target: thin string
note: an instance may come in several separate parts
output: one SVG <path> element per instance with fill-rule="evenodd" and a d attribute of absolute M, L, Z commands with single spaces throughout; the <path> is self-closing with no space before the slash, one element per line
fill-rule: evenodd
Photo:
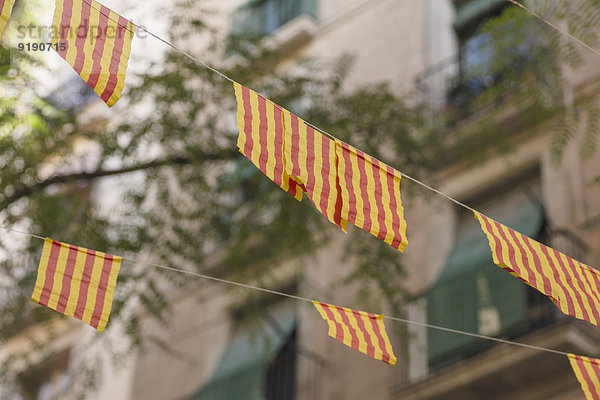
<path fill-rule="evenodd" d="M 17 233 L 24 235 L 30 236 L 38 239 L 45 240 L 45 238 L 44 237 L 29 233 L 17 230 L 1 225 L 0 224 L 0 228 L 5 229 L 5 230 Z"/>
<path fill-rule="evenodd" d="M 150 262 L 146 262 L 133 258 L 128 258 L 124 257 L 121 259 L 134 263 L 151 266 L 157 268 L 174 272 L 202 278 L 208 280 L 221 283 L 253 290 L 301 301 L 312 303 L 311 299 L 279 291 L 268 289 L 253 285 L 242 283 L 207 275 L 154 263 Z M 559 355 L 568 357 L 570 353 L 544 347 L 532 345 L 474 333 L 406 319 L 384 315 L 383 318 L 389 320 L 403 323 L 456 334 L 478 338 L 501 343 Z M 16 230 L 0 225 L 1 228 L 21 234 L 44 240 L 44 237 Z"/>
<path fill-rule="evenodd" d="M 217 74 L 233 84 L 238 83 L 225 74 L 200 60 L 166 40 L 148 30 L 142 26 L 138 26 L 138 28 L 177 51 L 189 58 L 191 60 Z M 424 183 L 419 180 L 399 171 L 398 172 L 405 178 L 419 185 L 444 197 L 458 205 L 473 212 L 477 212 L 474 209 L 444 193 Z M 335 141 L 345 143 L 332 134 L 304 120 L 303 120 L 305 124 Z M 96 8 L 87 0 L 81 0 L 95 9 L 114 22 L 118 22 L 109 15 L 103 13 L 100 9 Z M 273 104 L 275 108 L 282 112 L 286 111 L 280 106 L 266 97 L 259 94 L 263 98 Z"/>
<path fill-rule="evenodd" d="M 569 355 L 569 353 L 544 347 L 526 344 L 489 336 L 473 333 L 463 331 L 434 325 L 426 323 L 409 320 L 395 317 L 387 316 L 384 315 L 384 319 L 396 321 L 408 324 L 424 327 L 438 330 L 463 335 L 478 338 L 521 347 L 567 356 Z"/>
<path fill-rule="evenodd" d="M 268 293 L 293 299 L 312 303 L 312 300 L 303 297 L 292 295 L 287 293 L 264 288 L 252 285 L 237 282 L 215 277 L 194 272 L 153 263 L 149 262 L 144 262 L 131 258 L 123 258 L 121 259 L 136 263 L 144 264 L 161 269 L 177 272 L 210 280 L 222 283 L 240 287 Z"/>
<path fill-rule="evenodd" d="M 506 0 L 509 2 L 521 8 L 527 12 L 540 20 L 551 27 L 575 41 L 597 54 L 600 55 L 600 51 L 594 48 L 565 30 L 561 28 L 552 22 L 538 14 L 519 2 L 515 0 Z"/>

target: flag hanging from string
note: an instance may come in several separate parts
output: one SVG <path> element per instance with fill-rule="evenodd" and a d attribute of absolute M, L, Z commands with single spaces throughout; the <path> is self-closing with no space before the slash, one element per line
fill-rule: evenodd
<path fill-rule="evenodd" d="M 598 359 L 581 356 L 573 354 L 567 354 L 572 368 L 585 394 L 587 400 L 600 400 L 600 360 Z"/>
<path fill-rule="evenodd" d="M 284 153 L 284 131 L 282 113 L 282 109 L 253 91 L 237 83 L 233 83 L 237 102 L 238 150 L 272 181 L 299 201 L 302 199 L 302 191 L 297 182 L 286 173 Z"/>
<path fill-rule="evenodd" d="M 364 312 L 313 301 L 314 305 L 323 319 L 327 321 L 329 329 L 328 333 L 330 337 L 334 338 L 348 346 L 376 359 L 392 365 L 396 365 L 397 359 L 393 352 L 392 347 L 383 322 L 383 315 Z"/>
<path fill-rule="evenodd" d="M 300 187 L 321 213 L 345 232 L 347 228 L 347 220 L 341 218 L 342 200 L 336 164 L 337 160 L 335 149 L 335 142 L 316 131 L 300 118 L 284 109 L 283 116 L 285 136 L 284 151 L 286 170 L 287 174 L 297 181 Z"/>
<path fill-rule="evenodd" d="M 32 296 L 32 301 L 66 315 L 82 320 L 102 333 L 108 321 L 112 305 L 113 297 L 121 262 L 121 257 L 62 243 L 46 238 L 44 244 L 38 270 L 36 283 Z"/>
<path fill-rule="evenodd" d="M 0 0 L 0 39 L 2 39 L 3 34 L 5 30 L 11 15 L 15 0 Z"/>
<path fill-rule="evenodd" d="M 401 173 L 344 142 L 336 140 L 336 149 L 338 160 L 338 175 L 341 187 L 342 200 L 342 218 L 369 232 L 391 246 L 400 251 L 404 251 L 407 244 L 406 233 L 406 225 L 400 191 Z"/>
<path fill-rule="evenodd" d="M 94 0 L 56 0 L 53 24 L 53 35 L 52 42 L 59 55 L 67 61 L 80 76 L 102 99 L 109 107 L 113 106 L 119 99 L 124 87 L 127 67 L 136 26 L 126 19 Z"/>
<path fill-rule="evenodd" d="M 494 263 L 539 291 L 549 297 L 563 313 L 589 322 L 600 327 L 600 273 L 596 270 L 571 258 L 560 252 L 515 231 L 482 214 L 475 211 L 475 215 L 488 239 L 493 256 Z"/>

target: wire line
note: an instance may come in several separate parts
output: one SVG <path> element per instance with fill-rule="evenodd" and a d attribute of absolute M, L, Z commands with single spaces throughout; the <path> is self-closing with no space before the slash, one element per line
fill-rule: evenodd
<path fill-rule="evenodd" d="M 509 2 L 519 7 L 535 17 L 556 30 L 565 35 L 597 54 L 600 55 L 600 51 L 589 45 L 582 40 L 576 37 L 567 31 L 561 28 L 554 23 L 536 13 L 521 3 L 515 0 L 506 0 Z"/>
<path fill-rule="evenodd" d="M 225 279 L 181 269 L 150 262 L 145 262 L 134 258 L 122 257 L 123 260 L 174 272 L 202 278 L 207 280 L 244 288 L 305 302 L 314 302 L 311 299 L 253 285 L 233 281 Z M 469 332 L 402 318 L 384 315 L 383 318 L 389 320 L 416 326 L 419 326 L 451 333 L 478 338 L 482 339 L 544 352 L 556 354 L 567 357 L 569 353 L 549 348 L 522 343 L 504 339 Z M 44 240 L 46 239 L 41 236 L 16 230 L 0 225 L 1 228 L 21 234 Z"/>

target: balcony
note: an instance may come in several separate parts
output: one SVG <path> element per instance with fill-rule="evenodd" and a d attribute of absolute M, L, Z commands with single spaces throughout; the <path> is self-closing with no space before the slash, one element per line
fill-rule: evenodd
<path fill-rule="evenodd" d="M 498 393 L 497 399 L 521 398 L 525 386 L 535 386 L 535 392 L 579 390 L 567 360 L 553 355 L 475 338 L 464 337 L 442 332 L 440 337 L 447 343 L 441 358 L 440 346 L 431 347 L 432 342 L 426 345 L 421 337 L 422 356 L 429 359 L 428 367 L 421 373 L 396 377 L 393 387 L 397 399 L 472 399 L 487 398 L 490 393 Z M 510 289 L 498 304 L 499 321 L 506 322 L 504 303 L 511 303 L 510 312 L 518 316 L 518 320 L 512 320 L 510 325 L 499 325 L 496 333 L 483 330 L 491 326 L 489 323 L 471 331 L 529 344 L 565 351 L 595 356 L 597 351 L 596 343 L 600 338 L 600 334 L 594 326 L 562 314 L 547 297 L 512 278 L 510 282 L 504 283 L 493 279 L 496 284 Z M 546 228 L 541 231 L 538 239 L 584 262 L 589 248 L 571 231 Z M 514 307 L 514 298 L 519 296 L 515 288 L 524 291 L 524 307 Z M 547 398 L 541 394 L 526 398 Z M 446 299 L 450 308 L 453 299 Z M 412 363 L 420 364 L 418 360 L 411 359 Z M 422 331 L 426 335 L 434 331 Z M 511 290 L 509 284 L 515 284 Z M 553 382 L 546 387 L 547 382 Z"/>
<path fill-rule="evenodd" d="M 553 51 L 531 30 L 521 27 L 525 37 L 521 43 L 511 46 L 497 38 L 497 34 L 488 32 L 478 33 L 463 42 L 458 53 L 429 67 L 415 78 L 416 92 L 420 103 L 430 106 L 435 113 L 444 115 L 444 124 L 450 127 L 469 119 L 476 120 L 502 107 L 517 103 L 519 111 L 537 103 L 547 106 L 560 98 L 559 70 L 553 61 Z M 505 28 L 510 31 L 510 26 Z"/>
<path fill-rule="evenodd" d="M 307 15 L 316 18 L 317 14 L 317 4 L 316 0 L 251 0 L 237 10 L 233 15 L 232 30 L 232 35 L 243 35 L 265 36 L 270 35 L 287 23 L 303 15 Z"/>

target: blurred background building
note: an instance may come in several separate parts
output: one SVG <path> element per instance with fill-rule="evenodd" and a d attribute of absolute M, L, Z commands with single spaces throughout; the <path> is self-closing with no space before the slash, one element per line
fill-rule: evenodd
<path fill-rule="evenodd" d="M 217 283 L 192 291 L 173 295 L 173 319 L 167 327 L 148 317 L 143 327 L 157 338 L 134 353 L 120 369 L 106 368 L 101 387 L 91 398 L 106 399 L 307 399 L 579 399 L 584 397 L 565 357 L 425 328 L 387 323 L 399 361 L 394 369 L 347 348 L 327 336 L 325 323 L 310 305 L 276 298 L 264 304 L 259 320 L 249 325 L 239 323 L 239 314 L 245 311 L 239 297 Z M 485 67 L 508 57 L 484 46 L 491 38 L 479 29 L 485 22 L 499 16 L 511 5 L 505 0 L 229 0 L 219 2 L 222 29 L 259 34 L 288 56 L 277 68 L 292 68 L 301 56 L 331 58 L 347 53 L 356 57 L 345 86 L 350 87 L 387 80 L 396 94 L 430 106 L 431 116 L 452 140 L 454 131 L 481 124 L 498 105 L 478 99 L 485 89 L 502 83 L 503 75 Z M 402 260 L 407 269 L 406 286 L 411 294 L 400 315 L 412 320 L 589 356 L 600 356 L 599 329 L 563 315 L 548 299 L 494 265 L 486 240 L 472 214 L 441 197 L 432 196 L 417 186 L 403 193 L 410 242 Z M 592 266 L 600 265 L 598 216 L 600 212 L 600 188 L 589 183 L 600 174 L 600 154 L 584 160 L 575 141 L 569 144 L 559 166 L 551 161 L 553 115 L 531 123 L 529 104 L 520 104 L 495 117 L 513 150 L 504 154 L 486 143 L 473 144 L 486 160 L 476 166 L 456 156 L 443 164 L 429 182 L 445 193 L 519 231 Z M 357 287 L 339 285 L 349 272 L 348 261 L 342 261 L 344 235 L 336 232 L 330 246 L 299 261 L 280 266 L 281 276 L 293 276 L 281 290 L 293 289 L 305 296 L 344 306 L 353 306 Z M 68 382 L 68 369 L 84 351 L 80 339 L 88 328 L 74 322 L 54 349 L 54 362 L 22 375 L 29 390 L 22 399 L 52 399 Z M 570 78 L 568 94 L 574 105 L 579 97 L 597 97 L 600 59 L 582 49 L 584 64 Z M 528 37 L 512 49 L 522 64 L 528 60 Z M 371 311 L 391 311 L 382 295 L 379 308 Z M 401 171 L 391 158 L 385 161 Z M 512 62 L 505 69 L 520 68 Z M 403 189 L 414 184 L 404 180 Z M 159 343 L 170 343 L 168 350 Z M 299 275 L 290 272 L 302 268 Z"/>

